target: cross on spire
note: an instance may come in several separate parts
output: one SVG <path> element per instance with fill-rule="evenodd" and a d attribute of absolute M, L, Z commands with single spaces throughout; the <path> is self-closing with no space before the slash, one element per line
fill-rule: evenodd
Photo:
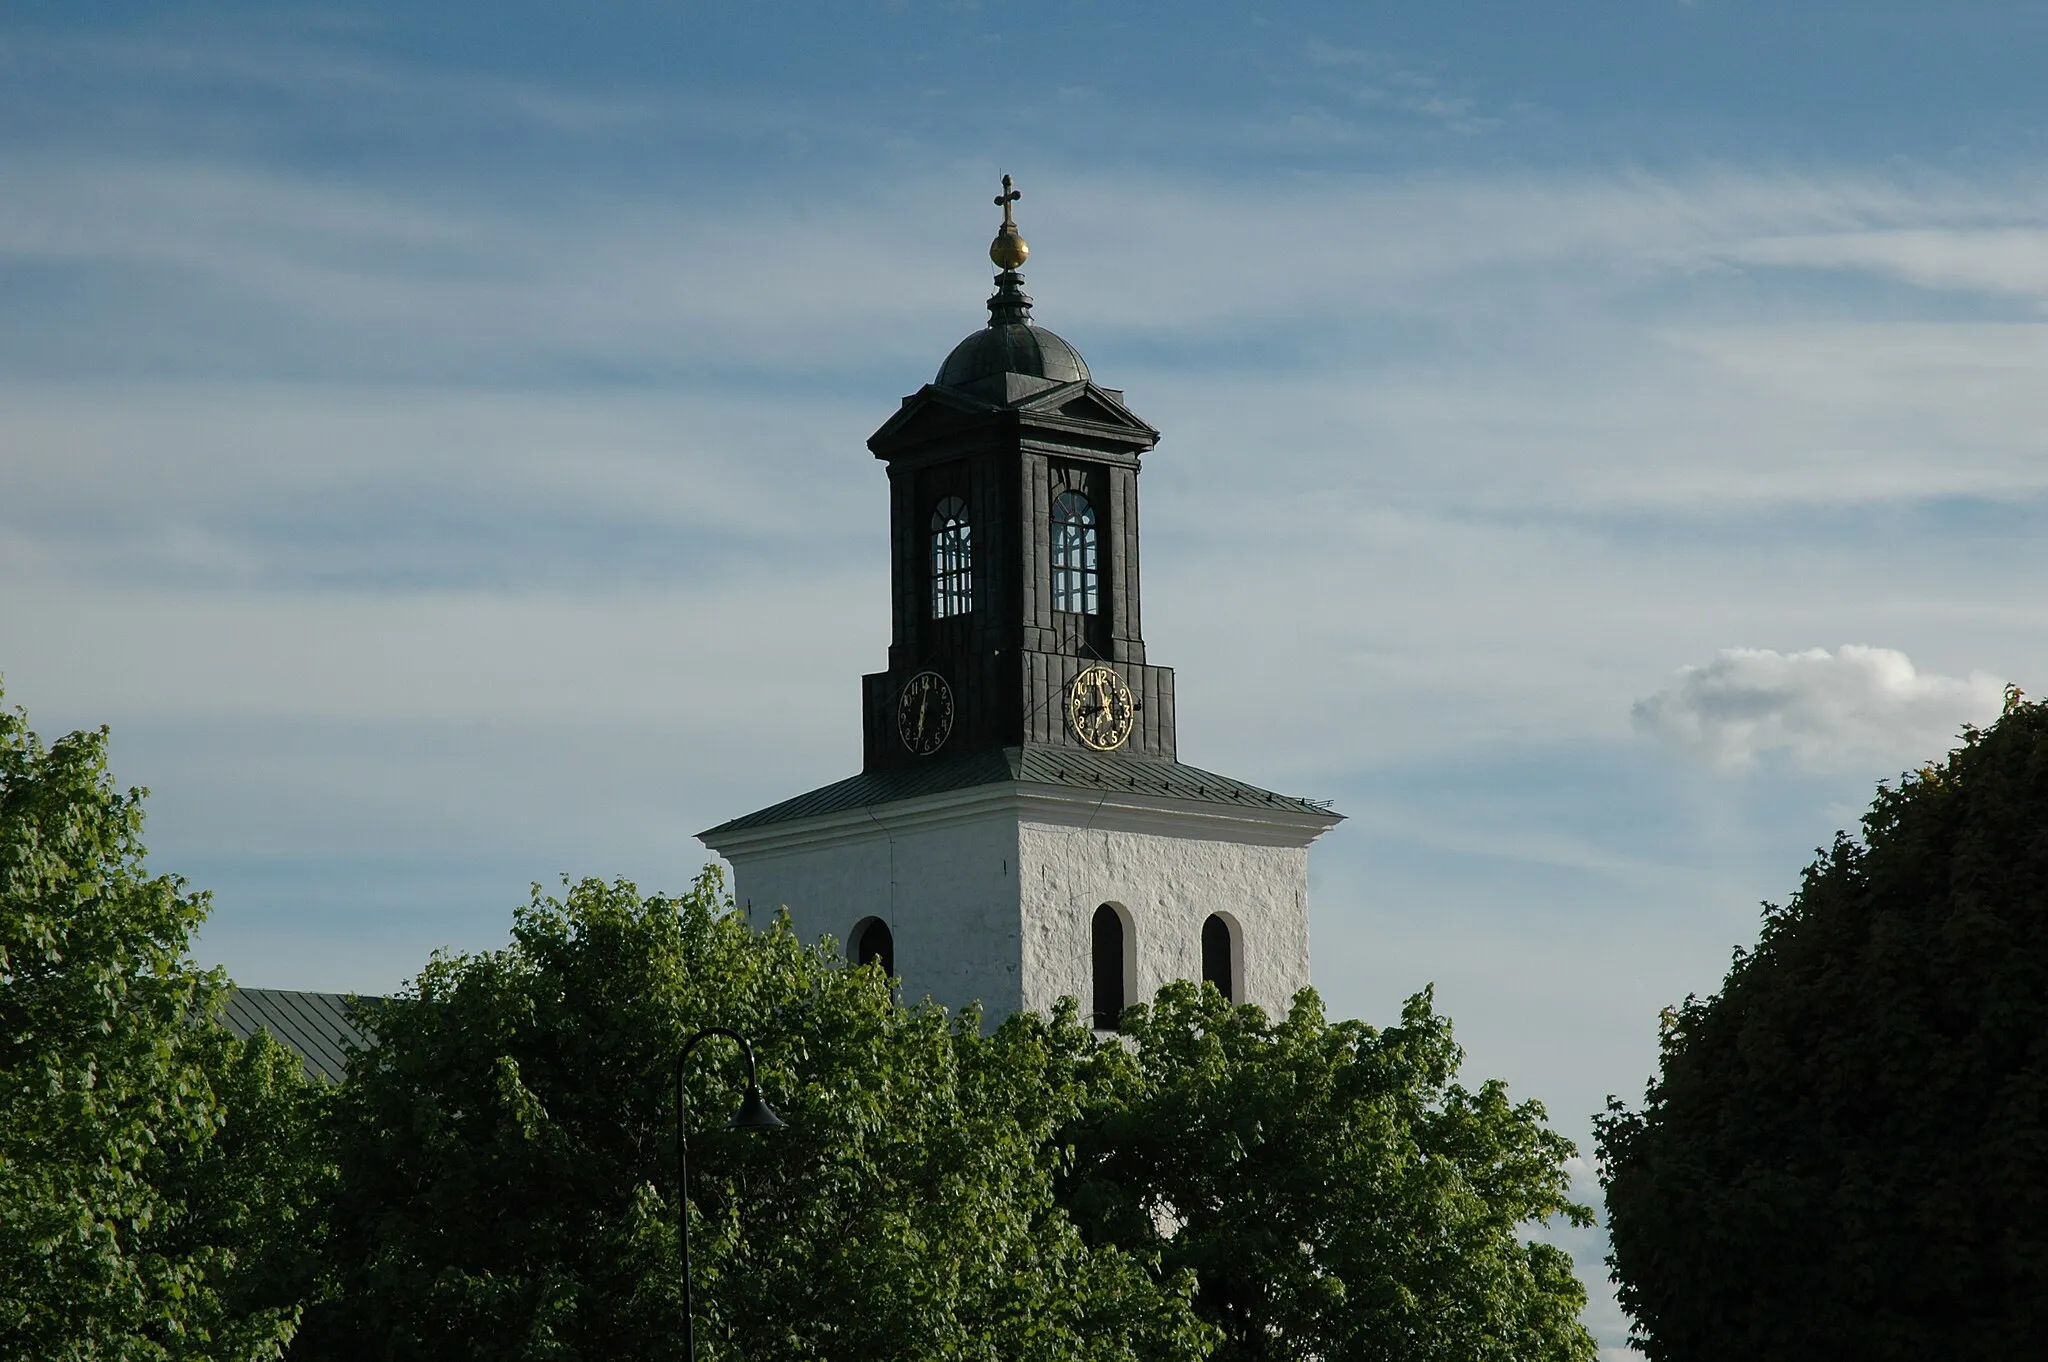
<path fill-rule="evenodd" d="M 1029 250 L 1014 220 L 1012 204 L 1021 197 L 1021 191 L 1015 190 L 1011 175 L 1005 173 L 1002 177 L 1002 192 L 992 201 L 1003 209 L 1003 221 L 990 247 L 990 260 L 1008 277 L 1014 278 L 1016 269 L 1028 258 Z"/>

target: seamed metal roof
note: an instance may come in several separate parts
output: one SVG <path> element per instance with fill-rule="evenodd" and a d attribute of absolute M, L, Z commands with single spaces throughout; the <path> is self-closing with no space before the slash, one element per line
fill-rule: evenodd
<path fill-rule="evenodd" d="M 1028 745 L 998 749 L 903 769 L 865 772 L 729 821 L 698 835 L 707 842 L 729 833 L 828 814 L 881 805 L 921 796 L 1005 782 L 1061 786 L 1167 797 L 1246 808 L 1278 810 L 1328 818 L 1333 824 L 1341 818 L 1325 802 L 1284 795 L 1178 762 Z"/>
<path fill-rule="evenodd" d="M 261 1029 L 299 1056 L 308 1076 L 336 1084 L 345 1076 L 349 1062 L 349 1048 L 366 1049 L 371 1042 L 353 1020 L 354 995 L 267 989 L 238 988 L 228 996 L 222 1022 L 240 1039 L 247 1040 Z"/>

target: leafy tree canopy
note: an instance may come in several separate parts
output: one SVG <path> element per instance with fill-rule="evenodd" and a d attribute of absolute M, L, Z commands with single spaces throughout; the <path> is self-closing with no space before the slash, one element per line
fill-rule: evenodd
<path fill-rule="evenodd" d="M 186 947 L 208 904 L 175 877 L 148 874 L 140 838 L 143 791 L 119 792 L 108 775 L 105 730 L 75 733 L 44 747 L 18 712 L 0 711 L 0 1358 L 255 1359 L 278 1357 L 292 1333 L 308 1243 L 296 1223 L 316 1170 L 306 1138 L 314 1096 L 296 1059 L 264 1037 L 244 1046 L 211 1020 L 227 982 L 191 964 Z"/>
<path fill-rule="evenodd" d="M 899 1007 L 876 968 L 844 969 L 830 950 L 800 944 L 784 921 L 758 932 L 732 909 L 713 870 L 681 898 L 643 897 L 629 884 L 584 880 L 522 908 L 506 950 L 434 960 L 407 993 L 366 1011 L 374 1043 L 341 1090 L 334 1297 L 314 1315 L 295 1357 L 675 1359 L 681 1347 L 673 1058 L 699 1027 L 725 1025 L 755 1039 L 764 1091 L 789 1124 L 771 1135 L 717 1129 L 738 1102 L 742 1068 L 724 1040 L 698 1048 L 687 1077 L 692 1118 L 690 1209 L 701 1357 L 989 1362 L 1202 1358 L 1212 1338 L 1189 1305 L 1190 1284 L 1112 1246 L 1089 1246 L 1053 1201 L 1057 1128 L 1077 1112 L 1104 1065 L 1081 1028 L 1008 1027 L 984 1038 L 973 1015 L 952 1024 L 936 1009 Z"/>
<path fill-rule="evenodd" d="M 1767 907 L 1757 949 L 1738 953 L 1720 992 L 1668 1014 L 1660 1069 L 1639 1113 L 1613 1102 L 1600 1130 L 1616 1278 L 1646 1354 L 1657 1360 L 2036 1356 L 2048 1331 L 2048 706 L 2020 702 L 2016 690 L 1993 727 L 1970 731 L 1945 761 L 1879 790 L 1857 843 L 1842 835 L 1810 865 L 1789 904 Z"/>
<path fill-rule="evenodd" d="M 1328 1023 L 1313 991 L 1303 991 L 1284 1020 L 1271 1024 L 1257 1007 L 1230 1007 L 1214 988 L 1181 982 L 1125 1016 L 1134 1054 L 1075 1131 L 1069 1201 L 1096 1236 L 1199 1278 L 1198 1309 L 1226 1333 L 1216 1358 L 1228 1360 L 1391 1359 L 1536 1362 L 1593 1357 L 1594 1342 L 1577 1321 L 1586 1295 L 1563 1251 L 1519 1237 L 1527 1223 L 1557 1216 L 1588 1225 L 1591 1212 L 1569 1200 L 1565 1162 L 1575 1151 L 1546 1127 L 1538 1103 L 1512 1104 L 1498 1081 L 1470 1091 L 1453 1082 L 1462 1056 L 1427 992 L 1409 999 L 1400 1025 L 1381 1031 L 1356 1021 Z"/>
<path fill-rule="evenodd" d="M 1280 1024 L 1186 985 L 1131 1013 L 1126 1040 L 1099 1041 L 1073 1014 L 1015 1017 L 984 1037 L 977 1018 L 897 1005 L 876 969 L 846 970 L 830 947 L 800 944 L 784 922 L 755 931 L 710 873 L 674 900 L 588 879 L 524 907 L 505 951 L 435 960 L 406 994 L 368 1011 L 375 1042 L 342 1089 L 335 1297 L 312 1318 L 296 1357 L 673 1358 L 680 1344 L 671 1063 L 689 1035 L 714 1024 L 754 1037 L 767 1096 L 790 1124 L 770 1135 L 718 1130 L 738 1102 L 742 1068 L 721 1040 L 699 1049 L 688 1075 L 693 1120 L 690 1208 L 703 1356 L 797 1360 L 1590 1358 L 1593 1345 L 1575 1321 L 1584 1293 L 1560 1252 L 1516 1238 L 1527 1220 L 1586 1213 L 1566 1200 L 1562 1163 L 1571 1149 L 1494 1083 L 1470 1093 L 1451 1082 L 1460 1056 L 1423 996 L 1392 1031 L 1325 1022 L 1311 993 Z"/>

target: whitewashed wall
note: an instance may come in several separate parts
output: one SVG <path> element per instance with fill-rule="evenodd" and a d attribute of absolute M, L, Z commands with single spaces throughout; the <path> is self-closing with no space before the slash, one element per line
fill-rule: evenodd
<path fill-rule="evenodd" d="M 1281 1011 L 1294 992 L 1310 982 L 1306 892 L 1307 849 L 1029 821 L 1018 826 L 1023 932 L 1023 1007 L 1044 1012 L 1063 994 L 1088 1001 L 1092 987 L 1092 920 L 1099 904 L 1114 903 L 1125 909 L 1133 969 L 1127 983 L 1127 1002 L 1148 1001 L 1166 981 L 1202 978 L 1202 926 L 1211 913 L 1224 913 L 1237 926 L 1238 1000 Z"/>
<path fill-rule="evenodd" d="M 761 923 L 783 906 L 806 940 L 829 934 L 844 946 L 855 924 L 875 916 L 889 924 L 905 1000 L 927 997 L 954 1008 L 979 1000 L 991 1024 L 1018 1009 L 1049 1011 L 1062 995 L 1091 1003 L 1093 914 L 1105 901 L 1121 906 L 1129 925 L 1126 1001 L 1145 1001 L 1169 979 L 1201 977 L 1201 930 L 1209 913 L 1223 913 L 1235 926 L 1239 998 L 1278 1013 L 1310 978 L 1306 891 L 1307 847 L 1328 820 L 1180 801 L 1125 799 L 1057 788 L 996 785 L 725 835 L 715 849 L 734 864 L 737 896 Z"/>
<path fill-rule="evenodd" d="M 1017 825 L 1013 812 L 985 808 L 943 821 L 901 824 L 869 818 L 822 836 L 807 836 L 803 825 L 784 825 L 786 845 L 724 852 L 735 868 L 735 896 L 763 926 L 777 908 L 787 907 L 797 931 L 806 941 L 830 934 L 844 950 L 853 927 L 870 916 L 882 918 L 892 933 L 895 966 L 906 1002 L 928 997 L 954 1009 L 979 999 L 992 1022 L 1022 1007 L 1019 895 L 1017 888 Z"/>

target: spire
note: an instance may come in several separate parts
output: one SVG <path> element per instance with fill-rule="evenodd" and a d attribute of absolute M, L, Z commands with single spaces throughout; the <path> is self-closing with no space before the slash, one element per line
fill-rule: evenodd
<path fill-rule="evenodd" d="M 1003 221 L 989 249 L 990 260 L 1001 270 L 996 279 L 997 291 L 988 301 L 991 327 L 1029 324 L 1031 300 L 1022 290 L 1023 279 L 1016 269 L 1028 258 L 1029 249 L 1014 220 L 1013 204 L 1021 198 L 1021 191 L 1014 189 L 1012 177 L 1006 173 L 1002 177 L 1002 192 L 992 201 L 1003 209 Z"/>

